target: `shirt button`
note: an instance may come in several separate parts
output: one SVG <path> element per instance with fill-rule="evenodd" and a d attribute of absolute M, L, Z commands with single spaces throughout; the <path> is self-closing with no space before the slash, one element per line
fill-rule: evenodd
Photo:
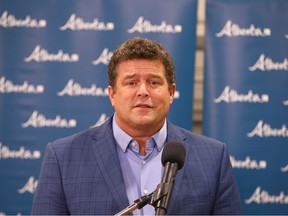
<path fill-rule="evenodd" d="M 136 143 L 134 141 L 132 144 L 133 149 L 136 145 Z"/>
<path fill-rule="evenodd" d="M 146 163 L 146 161 L 143 160 L 142 163 L 144 166 Z"/>
<path fill-rule="evenodd" d="M 146 195 L 148 194 L 148 189 L 144 189 L 143 193 Z"/>

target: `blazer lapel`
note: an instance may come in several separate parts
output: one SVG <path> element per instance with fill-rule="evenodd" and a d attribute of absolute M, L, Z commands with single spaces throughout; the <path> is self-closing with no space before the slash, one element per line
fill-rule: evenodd
<path fill-rule="evenodd" d="M 119 211 L 128 207 L 129 203 L 121 170 L 121 167 L 118 159 L 118 155 L 116 149 L 116 143 L 113 137 L 111 122 L 111 119 L 110 119 L 96 130 L 97 136 L 92 136 L 92 144 L 94 152 L 97 162 L 104 177 L 111 190 L 112 193 L 119 207 Z M 171 212 L 174 207 L 176 198 L 177 198 L 183 175 L 184 166 L 182 169 L 177 172 L 177 174 L 169 207 L 167 214 Z M 171 123 L 168 123 L 168 133 L 167 142 L 174 141 L 176 140 L 184 143 L 186 138 L 185 137 L 178 136 L 176 130 Z"/>
<path fill-rule="evenodd" d="M 96 156 L 97 163 L 98 163 L 101 171 L 119 207 L 119 210 L 126 208 L 129 204 L 128 198 L 126 192 L 124 181 L 122 175 L 120 164 L 118 159 L 118 155 L 116 149 L 116 144 L 113 137 L 112 129 L 111 125 L 111 121 L 107 120 L 107 122 L 102 125 L 97 132 L 97 136 L 92 136 L 92 144 L 94 152 Z"/>
<path fill-rule="evenodd" d="M 184 171 L 183 171 L 185 167 L 185 162 L 184 165 L 182 169 L 177 172 L 175 183 L 173 187 L 173 190 L 172 195 L 170 201 L 169 207 L 168 208 L 167 215 L 170 215 L 174 207 L 176 199 L 178 196 L 179 189 L 181 185 L 182 180 Z M 168 133 L 167 142 L 176 141 L 178 141 L 185 145 L 186 150 L 188 153 L 187 144 L 186 146 L 185 143 L 186 137 L 182 137 L 178 135 L 176 134 L 178 134 L 171 123 L 168 123 Z M 186 157 L 187 157 L 187 153 L 186 153 Z"/>

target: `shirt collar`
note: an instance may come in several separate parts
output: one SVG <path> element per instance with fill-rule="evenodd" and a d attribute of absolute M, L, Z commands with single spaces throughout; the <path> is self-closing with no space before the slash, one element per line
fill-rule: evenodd
<path fill-rule="evenodd" d="M 133 139 L 133 138 L 120 128 L 116 122 L 115 117 L 115 113 L 113 116 L 113 125 L 112 123 L 113 130 L 113 134 L 115 138 L 117 143 L 123 152 L 127 152 L 126 151 L 130 143 Z M 160 152 L 166 142 L 167 134 L 167 125 L 166 118 L 162 127 L 158 132 L 151 136 L 156 144 L 158 152 L 159 150 Z"/>

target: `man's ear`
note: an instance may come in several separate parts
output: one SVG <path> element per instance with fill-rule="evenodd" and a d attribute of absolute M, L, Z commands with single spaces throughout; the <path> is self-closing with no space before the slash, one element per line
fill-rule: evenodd
<path fill-rule="evenodd" d="M 114 107 L 114 92 L 113 87 L 109 85 L 108 88 L 108 93 L 110 101 L 112 106 Z"/>
<path fill-rule="evenodd" d="M 170 104 L 172 104 L 176 90 L 176 85 L 174 82 L 171 86 L 170 90 L 169 88 L 170 94 Z"/>

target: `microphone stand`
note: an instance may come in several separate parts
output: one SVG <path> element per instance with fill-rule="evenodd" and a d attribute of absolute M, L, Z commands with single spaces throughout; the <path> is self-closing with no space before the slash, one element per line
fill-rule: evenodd
<path fill-rule="evenodd" d="M 159 183 L 157 187 L 153 194 L 153 195 L 149 204 L 155 207 L 155 215 L 165 215 L 167 211 L 170 199 L 169 198 L 168 193 L 172 194 L 171 193 L 171 189 L 173 186 L 173 182 L 168 182 L 170 183 Z"/>
<path fill-rule="evenodd" d="M 172 196 L 173 187 L 175 182 L 177 170 L 178 170 L 178 164 L 176 163 L 167 162 L 165 166 L 165 168 L 163 176 L 162 181 L 157 187 L 151 200 L 150 204 L 154 206 L 155 208 L 155 214 L 158 215 L 165 215 L 167 212 L 171 196 Z"/>
<path fill-rule="evenodd" d="M 167 212 L 171 196 L 172 196 L 173 187 L 175 182 L 177 171 L 182 168 L 186 157 L 186 152 L 185 148 L 181 143 L 177 142 L 169 142 L 165 147 L 163 151 L 162 160 L 161 158 L 162 163 L 165 167 L 164 172 L 161 183 L 157 187 L 155 191 L 148 195 L 143 196 L 138 199 L 134 201 L 134 203 L 118 213 L 114 216 L 120 216 L 128 214 L 132 212 L 138 208 L 139 209 L 143 208 L 144 206 L 148 204 L 152 205 L 155 209 L 155 213 L 157 216 L 161 215 L 165 215 Z"/>
<path fill-rule="evenodd" d="M 158 201 L 163 200 L 171 190 L 171 186 L 172 188 L 173 187 L 173 183 L 171 182 L 167 183 L 159 183 L 155 191 L 147 195 L 145 195 L 141 197 L 134 201 L 134 203 L 124 209 L 113 216 L 118 216 L 127 215 L 131 213 L 137 209 L 142 209 L 145 205 L 149 204 L 156 208 L 155 209 L 156 214 L 154 215 L 165 215 L 167 211 L 167 207 L 169 200 L 167 200 L 163 203 Z"/>
<path fill-rule="evenodd" d="M 131 213 L 137 209 L 141 209 L 142 208 L 149 203 L 152 198 L 153 193 L 149 193 L 151 194 L 145 195 L 143 196 L 134 201 L 134 204 L 132 204 L 126 208 L 114 215 L 117 216 L 127 215 Z"/>

